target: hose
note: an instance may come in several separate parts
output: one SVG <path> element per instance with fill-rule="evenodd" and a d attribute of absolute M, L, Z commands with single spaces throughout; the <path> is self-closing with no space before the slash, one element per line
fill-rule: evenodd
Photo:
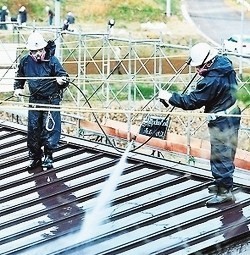
<path fill-rule="evenodd" d="M 160 129 L 165 122 L 166 122 L 170 115 L 169 113 L 161 122 L 159 126 L 154 130 L 147 140 L 138 146 L 131 150 L 131 152 L 134 152 L 143 146 L 151 140 Z M 94 112 L 92 112 L 92 113 L 97 124 L 101 130 L 107 140 L 111 145 L 114 148 L 118 151 L 120 151 L 118 148 L 114 146 L 110 139 L 103 129 L 96 116 Z M 69 83 L 76 87 L 80 92 L 83 96 L 85 100 L 89 107 L 90 108 L 92 108 L 91 104 L 89 103 L 89 99 L 91 98 L 87 98 L 85 94 L 83 92 L 74 82 L 70 81 L 69 82 Z M 198 74 L 199 73 L 196 73 L 189 82 L 183 91 L 182 94 L 184 94 L 190 86 Z M 176 108 L 174 107 L 172 107 L 170 111 L 171 112 Z M 184 70 L 183 66 L 182 68 L 181 66 L 180 70 Z M 190 62 L 186 62 L 187 64 Z"/>
<path fill-rule="evenodd" d="M 96 116 L 94 112 L 92 112 L 92 114 L 97 124 L 101 130 L 101 131 L 105 137 L 106 139 L 113 148 L 119 152 L 122 152 L 122 150 L 120 150 L 116 147 L 114 146 L 112 142 L 108 136 L 105 132 L 103 128 L 99 122 L 97 117 Z M 89 101 L 89 100 L 83 92 L 74 82 L 70 81 L 67 81 L 71 84 L 78 89 L 80 93 L 81 93 L 90 109 L 92 109 L 92 107 Z"/>
<path fill-rule="evenodd" d="M 169 113 L 161 122 L 159 126 L 152 133 L 146 141 L 138 146 L 131 150 L 131 152 L 134 152 L 143 146 L 151 140 L 159 130 L 169 117 L 170 115 Z M 99 122 L 97 117 L 95 113 L 93 111 L 92 114 L 96 122 L 106 139 L 113 148 L 119 152 L 123 152 L 121 150 L 114 146 L 112 142 L 108 136 Z M 90 109 L 92 109 L 92 107 L 89 101 L 93 95 L 94 94 L 94 92 L 90 98 L 87 98 L 83 91 L 72 81 L 68 79 L 67 81 L 75 87 L 81 93 L 87 104 Z M 46 120 L 46 129 L 49 131 L 53 130 L 53 128 L 55 124 L 50 112 L 49 110 L 48 112 L 48 116 Z M 186 67 L 189 63 L 190 60 L 188 60 L 177 71 L 175 75 L 176 75 L 182 72 Z M 188 88 L 196 77 L 197 73 L 194 76 L 185 88 L 182 94 L 186 92 Z M 37 93 L 43 88 L 39 88 L 39 89 L 30 95 L 21 95 L 19 96 L 28 97 L 32 97 Z M 111 72 L 110 75 L 112 74 L 120 63 L 119 62 Z M 6 101 L 14 97 L 13 94 L 12 96 L 5 99 L 4 101 Z M 171 107 L 173 108 L 169 111 L 171 112 L 173 111 L 175 107 Z M 149 103 L 153 100 L 156 96 L 152 99 L 151 99 Z M 172 76 L 171 80 L 174 78 Z"/>
<path fill-rule="evenodd" d="M 132 150 L 131 152 L 133 152 L 137 150 L 143 146 L 151 140 L 160 129 L 165 122 L 166 122 L 170 115 L 170 114 L 171 113 L 167 114 L 165 118 L 161 121 L 160 125 L 156 128 L 148 139 L 137 147 Z M 182 92 L 181 94 L 187 93 L 186 92 L 198 74 L 199 73 L 196 73 L 189 82 L 185 88 Z M 175 106 L 174 106 L 168 111 L 171 112 L 175 109 Z M 164 103 L 163 101 L 164 106 L 169 107 L 169 105 Z"/>
<path fill-rule="evenodd" d="M 189 57 L 189 59 L 185 61 L 183 65 L 176 71 L 175 75 L 171 77 L 171 78 L 167 83 L 163 85 L 163 89 L 165 86 L 165 85 L 169 84 L 178 74 L 182 73 L 182 72 L 187 66 L 188 65 L 189 65 L 191 60 Z M 142 110 L 146 108 L 157 96 L 158 95 L 156 95 L 152 97 L 142 109 Z M 163 101 L 162 103 L 163 103 L 165 107 L 168 107 L 168 105 L 165 105 Z"/>

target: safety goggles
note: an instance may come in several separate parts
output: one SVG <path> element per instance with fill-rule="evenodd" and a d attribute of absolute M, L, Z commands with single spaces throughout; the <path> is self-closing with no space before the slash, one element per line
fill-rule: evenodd
<path fill-rule="evenodd" d="M 35 55 L 36 54 L 39 52 L 40 53 L 42 53 L 44 50 L 44 48 L 40 49 L 34 50 L 30 50 L 31 54 Z"/>

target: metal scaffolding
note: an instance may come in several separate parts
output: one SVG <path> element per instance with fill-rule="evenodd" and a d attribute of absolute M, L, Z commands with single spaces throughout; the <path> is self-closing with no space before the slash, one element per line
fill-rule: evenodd
<path fill-rule="evenodd" d="M 58 49 L 57 55 L 70 75 L 71 84 L 64 93 L 62 113 L 64 117 L 64 132 L 79 136 L 83 134 L 80 120 L 86 120 L 94 122 L 98 121 L 104 125 L 110 119 L 126 123 L 128 134 L 134 125 L 139 126 L 147 116 L 165 116 L 166 108 L 157 100 L 156 96 L 160 88 L 172 91 L 183 91 L 194 74 L 194 70 L 186 64 L 189 54 L 190 46 L 174 45 L 165 43 L 162 38 L 156 39 L 141 39 L 114 37 L 109 30 L 102 33 L 69 32 L 54 28 L 37 27 L 47 40 L 55 40 Z M 14 27 L 13 32 L 1 40 L 1 48 L 6 55 L 11 54 L 7 64 L 1 63 L 1 79 L 0 88 L 5 87 L 8 82 L 11 87 L 14 78 L 13 74 L 20 57 L 26 52 L 25 45 L 28 36 L 35 27 Z M 192 111 L 185 115 L 181 114 L 181 110 L 175 110 L 175 114 L 171 115 L 169 132 L 177 132 L 187 137 L 187 145 L 190 140 L 190 136 L 206 139 L 208 135 L 205 123 L 205 117 L 200 114 L 202 110 Z M 242 124 L 241 139 L 250 139 L 249 126 L 249 119 L 245 119 Z M 250 94 L 248 82 L 239 81 L 240 89 Z M 14 47 L 10 52 L 10 45 Z M 10 36 L 12 41 L 10 44 Z M 170 125 L 175 123 L 178 125 Z"/>

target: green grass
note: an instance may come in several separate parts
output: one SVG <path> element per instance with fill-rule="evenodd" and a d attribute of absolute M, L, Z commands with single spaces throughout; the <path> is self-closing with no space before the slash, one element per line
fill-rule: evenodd
<path fill-rule="evenodd" d="M 150 6 L 136 6 L 132 7 L 125 4 L 121 4 L 121 5 L 111 11 L 110 14 L 115 20 L 124 20 L 127 22 L 133 22 L 135 21 L 140 22 L 144 22 L 158 20 L 160 19 L 158 18 L 163 16 L 163 10 L 159 8 L 154 8 Z"/>
<path fill-rule="evenodd" d="M 245 105 L 249 105 L 250 103 L 250 83 L 246 83 L 239 91 L 238 89 L 237 95 L 237 99 Z"/>
<path fill-rule="evenodd" d="M 101 20 L 112 17 L 117 20 L 121 20 L 129 22 L 163 21 L 167 18 L 165 16 L 166 6 L 166 0 L 149 0 L 145 1 L 133 0 L 122 1 L 118 0 L 105 0 L 101 1 L 102 7 L 98 12 L 100 2 L 93 0 L 94 1 L 70 0 L 60 0 L 61 8 L 61 16 L 64 17 L 68 11 L 72 11 L 77 18 L 78 22 Z M 32 22 L 32 20 L 40 21 L 44 21 L 46 17 L 45 7 L 48 5 L 54 10 L 54 1 L 38 0 L 22 0 L 24 1 L 14 0 L 10 1 L 6 0 L 0 0 L 0 6 L 6 5 L 10 11 L 11 16 L 17 16 L 19 8 L 23 5 L 26 7 L 28 14 L 28 22 Z M 171 0 L 171 7 L 172 15 L 181 16 L 180 7 L 180 0 Z"/>

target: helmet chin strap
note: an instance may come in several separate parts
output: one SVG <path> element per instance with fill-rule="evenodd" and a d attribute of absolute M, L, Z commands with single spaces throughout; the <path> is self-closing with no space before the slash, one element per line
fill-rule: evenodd
<path fill-rule="evenodd" d="M 34 61 L 39 62 L 41 62 L 45 60 L 46 51 L 43 49 L 41 52 L 39 51 L 34 54 L 35 53 L 30 52 L 30 54 Z"/>

